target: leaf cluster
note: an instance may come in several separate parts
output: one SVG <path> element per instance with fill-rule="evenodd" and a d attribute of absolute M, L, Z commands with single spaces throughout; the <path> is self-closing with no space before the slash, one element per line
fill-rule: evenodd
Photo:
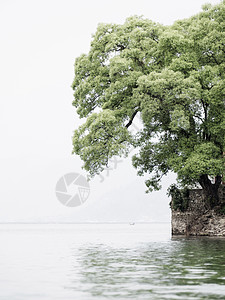
<path fill-rule="evenodd" d="M 77 112 L 81 118 L 86 118 L 84 124 L 75 131 L 73 139 L 74 153 L 80 155 L 84 163 L 84 167 L 92 176 L 101 172 L 108 162 L 109 158 L 115 155 L 127 155 L 131 146 L 137 148 L 138 152 L 133 158 L 133 164 L 139 175 L 149 174 L 149 178 L 146 182 L 149 191 L 160 188 L 160 179 L 170 171 L 175 172 L 178 176 L 178 181 L 181 186 L 196 184 L 202 175 L 213 177 L 224 175 L 225 121 L 225 0 L 219 4 L 214 6 L 205 5 L 202 12 L 188 19 L 177 21 L 171 26 L 164 26 L 138 16 L 129 17 L 123 25 L 113 24 L 100 24 L 92 39 L 89 53 L 82 55 L 75 60 L 75 76 L 72 86 L 74 93 L 73 105 L 77 108 Z M 132 134 L 129 129 L 139 112 L 143 125 L 137 134 Z"/>

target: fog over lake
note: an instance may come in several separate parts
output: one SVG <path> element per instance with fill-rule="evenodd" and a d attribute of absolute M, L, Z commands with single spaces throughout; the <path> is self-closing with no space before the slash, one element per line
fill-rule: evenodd
<path fill-rule="evenodd" d="M 72 143 L 71 138 L 74 130 L 82 121 L 77 117 L 75 109 L 72 105 L 73 93 L 71 86 L 74 76 L 74 60 L 82 53 L 88 52 L 92 34 L 95 32 L 98 23 L 123 23 L 128 16 L 135 15 L 141 15 L 152 20 L 166 25 L 171 24 L 178 19 L 186 18 L 200 11 L 203 0 L 180 1 L 176 0 L 167 1 L 163 0 L 155 1 L 144 0 L 136 1 L 80 1 L 68 0 L 64 1 L 42 0 L 38 1 L 16 0 L 8 1 L 2 0 L 1 5 L 0 16 L 1 30 L 1 82 L 0 97 L 1 101 L 0 118 L 1 144 L 0 159 L 1 167 L 0 176 L 1 188 L 0 192 L 1 196 L 0 222 L 42 222 L 127 221 L 131 219 L 138 221 L 169 221 L 170 215 L 166 190 L 169 184 L 174 181 L 174 176 L 170 175 L 165 178 L 162 191 L 146 195 L 144 182 L 145 178 L 137 178 L 136 171 L 131 165 L 130 158 L 112 162 L 108 171 L 104 171 L 101 177 L 97 177 L 90 182 L 90 195 L 85 204 L 77 208 L 64 207 L 57 199 L 55 193 L 55 187 L 58 180 L 65 174 L 72 172 L 85 174 L 81 168 L 82 164 L 79 157 L 71 155 L 72 149 Z M 212 5 L 220 2 L 211 0 Z"/>

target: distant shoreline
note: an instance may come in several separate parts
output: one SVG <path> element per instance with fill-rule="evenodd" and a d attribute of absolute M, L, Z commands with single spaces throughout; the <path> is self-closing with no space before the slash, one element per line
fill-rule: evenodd
<path fill-rule="evenodd" d="M 80 224 L 126 224 L 130 225 L 130 223 L 128 222 L 0 222 L 0 225 L 5 225 L 3 224 L 12 225 L 20 224 L 24 225 L 27 224 L 27 225 L 31 224 L 38 225 L 49 225 L 53 224 L 60 225 L 75 224 L 73 225 Z M 170 224 L 170 222 L 155 222 L 151 221 L 153 222 L 133 222 L 136 224 Z"/>

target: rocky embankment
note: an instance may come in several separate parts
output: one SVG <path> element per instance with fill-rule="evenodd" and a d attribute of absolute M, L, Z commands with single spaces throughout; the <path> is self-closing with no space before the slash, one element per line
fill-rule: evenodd
<path fill-rule="evenodd" d="M 221 205 L 211 210 L 205 208 L 204 201 L 204 197 L 201 189 L 191 190 L 189 192 L 189 196 L 188 207 L 186 211 L 174 210 L 172 205 L 172 235 L 174 236 L 178 235 L 195 236 L 225 236 L 225 214 L 223 210 L 225 206 L 225 189 L 223 186 L 220 190 L 220 197 Z"/>

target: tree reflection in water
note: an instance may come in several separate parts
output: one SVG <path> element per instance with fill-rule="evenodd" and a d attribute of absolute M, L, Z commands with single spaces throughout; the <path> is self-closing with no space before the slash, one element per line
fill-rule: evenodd
<path fill-rule="evenodd" d="M 173 238 L 171 241 L 161 242 L 144 243 L 135 248 L 118 248 L 102 244 L 96 245 L 91 245 L 79 248 L 79 262 L 80 284 L 83 292 L 87 292 L 93 297 L 100 299 L 114 298 L 121 299 L 130 298 L 137 299 L 225 299 L 225 239 L 201 238 Z M 75 288 L 72 283 L 71 288 Z"/>

